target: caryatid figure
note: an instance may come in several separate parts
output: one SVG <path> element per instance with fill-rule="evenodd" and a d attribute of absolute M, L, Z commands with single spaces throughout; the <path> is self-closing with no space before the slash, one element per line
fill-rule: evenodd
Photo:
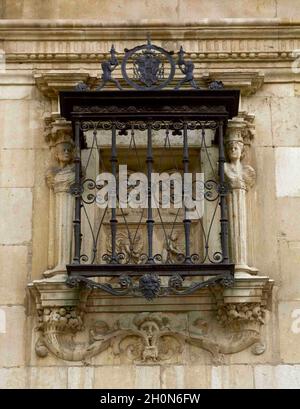
<path fill-rule="evenodd" d="M 227 181 L 231 190 L 228 196 L 228 205 L 230 225 L 232 243 L 233 257 L 236 271 L 252 273 L 256 273 L 257 270 L 248 266 L 247 241 L 247 218 L 246 195 L 247 190 L 253 186 L 256 176 L 255 170 L 249 165 L 243 164 L 244 144 L 242 136 L 240 132 L 234 132 L 225 139 L 225 145 L 227 156 L 227 161 L 224 168 Z"/>
<path fill-rule="evenodd" d="M 54 267 L 44 273 L 44 277 L 51 277 L 58 274 L 66 274 L 66 264 L 69 264 L 71 260 L 72 244 L 72 231 L 73 209 L 73 199 L 70 193 L 70 187 L 75 181 L 74 152 L 74 145 L 69 135 L 63 134 L 57 141 L 55 147 L 55 157 L 58 163 L 58 167 L 53 167 L 49 169 L 46 176 L 46 180 L 49 187 L 54 192 L 53 215 L 56 222 L 49 220 L 55 225 L 53 234 L 55 251 L 54 251 L 56 262 Z"/>

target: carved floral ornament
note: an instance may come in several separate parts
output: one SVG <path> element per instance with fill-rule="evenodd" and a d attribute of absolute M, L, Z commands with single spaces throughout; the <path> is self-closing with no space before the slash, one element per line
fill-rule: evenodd
<path fill-rule="evenodd" d="M 173 314 L 163 313 L 149 313 L 121 314 L 117 320 L 112 323 L 112 319 L 101 319 L 101 315 L 85 328 L 83 321 L 84 313 L 73 307 L 45 308 L 39 311 L 39 323 L 37 328 L 40 332 L 35 349 L 37 354 L 40 358 L 47 356 L 49 352 L 58 358 L 69 361 L 86 361 L 110 348 L 113 355 L 134 363 L 144 362 L 149 363 L 157 363 L 172 360 L 181 361 L 183 353 L 187 344 L 194 346 L 209 352 L 214 363 L 221 363 L 225 355 L 239 352 L 252 346 L 252 353 L 259 355 L 265 351 L 265 347 L 261 337 L 260 331 L 264 321 L 265 309 L 258 303 L 238 304 L 220 305 L 217 309 L 217 320 L 205 320 L 200 313 L 194 312 L 188 313 L 184 316 L 177 317 Z M 86 341 L 84 342 L 75 340 L 79 334 L 84 334 Z"/>
<path fill-rule="evenodd" d="M 266 349 L 261 332 L 267 317 L 266 313 L 273 283 L 268 277 L 249 276 L 241 278 L 237 276 L 236 287 L 225 290 L 221 286 L 217 286 L 207 294 L 209 300 L 203 311 L 182 312 L 181 304 L 177 304 L 177 310 L 168 313 L 168 303 L 157 307 L 155 312 L 143 312 L 145 306 L 138 304 L 131 310 L 135 298 L 130 298 L 128 306 L 124 309 L 124 300 L 119 306 L 113 301 L 113 309 L 103 313 L 103 307 L 95 308 L 96 302 L 95 296 L 101 299 L 102 295 L 97 292 L 82 290 L 78 292 L 65 286 L 63 278 L 54 278 L 35 281 L 29 286 L 37 306 L 37 339 L 35 349 L 37 355 L 42 359 L 48 355 L 68 361 L 80 361 L 91 364 L 91 359 L 107 350 L 114 357 L 122 362 L 147 364 L 181 362 L 185 360 L 187 348 L 190 346 L 201 349 L 210 353 L 213 364 L 221 364 L 227 355 L 234 354 L 250 348 L 254 355 L 261 355 Z M 194 302 L 187 296 L 184 302 Z M 201 306 L 197 297 L 197 307 Z"/>

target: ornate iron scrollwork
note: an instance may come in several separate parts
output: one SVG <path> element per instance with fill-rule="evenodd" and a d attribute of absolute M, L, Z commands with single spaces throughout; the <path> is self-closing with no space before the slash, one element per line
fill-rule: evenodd
<path fill-rule="evenodd" d="M 169 52 L 162 48 L 152 44 L 149 35 L 147 44 L 135 47 L 132 49 L 125 49 L 125 56 L 123 60 L 121 68 L 123 77 L 129 85 L 138 90 L 156 90 L 161 89 L 168 85 L 173 79 L 175 72 L 175 63 L 172 57 L 173 52 Z M 131 69 L 133 72 L 133 78 L 130 77 L 129 72 Z"/>
<path fill-rule="evenodd" d="M 69 276 L 67 280 L 67 285 L 71 287 L 76 287 L 83 286 L 90 289 L 99 289 L 114 296 L 131 296 L 138 297 L 143 296 L 147 301 L 151 301 L 160 296 L 173 295 L 190 295 L 201 289 L 213 286 L 220 285 L 227 288 L 233 286 L 234 282 L 234 278 L 232 274 L 227 273 L 201 281 L 193 281 L 188 285 L 184 286 L 184 278 L 178 273 L 173 274 L 169 278 L 167 286 L 162 286 L 161 279 L 157 274 L 149 272 L 142 275 L 139 280 L 137 285 L 130 276 L 123 274 L 119 276 L 119 282 L 117 287 L 112 286 L 110 283 L 99 283 L 83 276 Z"/>
<path fill-rule="evenodd" d="M 176 69 L 176 62 L 173 56 L 174 52 L 165 50 L 164 48 L 152 44 L 149 33 L 147 44 L 143 44 L 130 49 L 125 48 L 125 55 L 121 63 L 121 74 L 124 80 L 129 86 L 141 91 L 150 90 L 159 90 L 169 86 L 174 78 Z M 110 59 L 101 63 L 102 74 L 100 83 L 95 90 L 100 91 L 109 83 L 113 83 L 119 90 L 123 89 L 118 80 L 111 75 L 119 65 L 117 54 L 113 44 L 110 50 Z M 184 76 L 177 84 L 174 89 L 178 90 L 182 85 L 186 84 L 190 85 L 192 89 L 200 89 L 194 77 L 194 63 L 190 60 L 185 60 L 184 56 L 185 52 L 181 45 L 178 55 L 177 65 L 180 71 Z M 215 79 L 209 84 L 208 88 L 212 90 L 219 90 L 224 88 L 223 83 Z M 82 81 L 75 86 L 75 91 L 90 91 L 89 86 Z"/>

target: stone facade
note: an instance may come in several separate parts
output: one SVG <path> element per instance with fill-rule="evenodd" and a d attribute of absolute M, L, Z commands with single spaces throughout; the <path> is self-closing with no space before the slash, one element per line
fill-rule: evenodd
<path fill-rule="evenodd" d="M 0 2 L 0 35 L 1 39 L 0 86 L 0 388 L 300 388 L 300 287 L 297 268 L 300 262 L 299 185 L 300 134 L 299 129 L 300 62 L 300 10 L 296 0 L 260 1 L 226 1 L 139 1 L 123 0 L 113 2 L 68 0 L 55 1 L 29 0 Z M 166 48 L 177 50 L 182 45 L 195 65 L 195 77 L 201 87 L 215 79 L 222 80 L 226 88 L 241 89 L 239 115 L 229 123 L 227 139 L 227 178 L 233 189 L 229 201 L 231 224 L 231 254 L 237 263 L 235 288 L 202 290 L 192 297 L 161 299 L 148 303 L 139 299 L 120 300 L 96 290 L 83 292 L 66 287 L 64 266 L 71 257 L 61 236 L 70 237 L 71 205 L 67 191 L 73 180 L 72 149 L 69 124 L 59 116 L 58 91 L 72 89 L 80 80 L 92 87 L 100 82 L 100 61 L 106 59 L 113 42 L 120 58 L 125 46 L 129 48 L 144 42 L 147 32 L 151 32 L 152 41 Z"/>

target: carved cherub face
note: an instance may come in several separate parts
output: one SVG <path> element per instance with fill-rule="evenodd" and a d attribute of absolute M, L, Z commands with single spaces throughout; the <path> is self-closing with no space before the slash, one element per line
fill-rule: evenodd
<path fill-rule="evenodd" d="M 145 332 L 147 336 L 152 336 L 156 333 L 159 332 L 159 328 L 157 324 L 153 321 L 146 321 L 141 325 L 140 329 Z"/>
<path fill-rule="evenodd" d="M 233 161 L 240 160 L 242 156 L 243 150 L 243 143 L 238 141 L 232 141 L 227 144 L 227 153 L 230 160 L 231 161 Z"/>
<path fill-rule="evenodd" d="M 56 145 L 56 157 L 61 166 L 63 167 L 72 162 L 74 157 L 74 150 L 73 145 L 69 142 L 61 142 Z"/>

